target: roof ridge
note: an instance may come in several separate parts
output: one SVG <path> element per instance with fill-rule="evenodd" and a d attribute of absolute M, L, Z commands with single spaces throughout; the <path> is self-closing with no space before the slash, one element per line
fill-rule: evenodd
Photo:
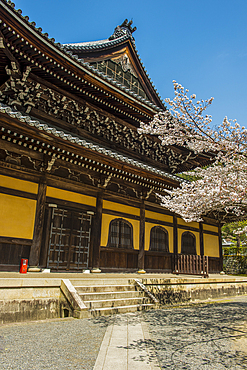
<path fill-rule="evenodd" d="M 131 33 L 128 33 L 123 36 L 119 38 L 113 40 L 109 40 L 112 44 L 113 45 L 119 43 L 118 39 L 119 40 L 124 41 L 129 39 L 134 48 L 139 61 L 147 78 L 155 92 L 159 101 L 164 108 L 162 109 L 155 104 L 147 100 L 135 93 L 128 89 L 117 81 L 111 78 L 106 77 L 100 73 L 100 74 L 96 72 L 97 70 L 93 68 L 94 73 L 98 74 L 98 76 L 111 83 L 119 88 L 123 91 L 131 95 L 138 100 L 146 104 L 157 111 L 161 111 L 166 109 L 163 102 L 162 103 L 161 97 L 158 92 L 149 76 L 143 64 L 139 54 L 136 48 L 135 41 Z M 22 9 L 15 9 L 15 4 L 10 0 L 0 0 L 0 2 L 4 3 L 21 18 L 24 22 L 30 26 L 46 40 L 44 41 L 49 41 L 51 44 L 59 49 L 64 53 L 68 55 L 73 59 L 80 63 L 83 66 L 92 71 L 92 69 L 89 63 L 85 62 L 76 55 L 73 54 L 70 50 L 66 50 L 67 48 L 59 42 L 55 42 L 55 38 L 49 38 L 49 33 L 43 33 L 42 27 L 36 27 L 36 23 L 34 21 L 30 22 L 28 16 L 22 16 Z"/>
<path fill-rule="evenodd" d="M 67 53 L 71 53 L 70 55 L 78 58 L 78 60 L 83 61 L 83 59 L 79 59 L 79 57 L 78 56 L 73 54 L 71 50 L 91 50 L 102 49 L 102 46 L 112 46 L 124 42 L 122 41 L 131 40 L 138 59 L 145 74 L 147 78 L 155 92 L 161 104 L 165 107 L 161 97 L 158 92 L 145 67 L 143 63 L 137 50 L 133 36 L 132 36 L 125 35 L 117 39 L 111 40 L 107 39 L 94 42 L 77 43 L 65 44 L 62 45 L 62 49 Z M 157 106 L 157 105 L 150 102 L 150 101 L 140 97 L 141 101 L 142 100 L 144 99 L 146 104 L 151 103 L 153 106 L 153 108 L 157 107 L 159 111 L 163 110 Z M 116 83 L 120 84 L 123 88 L 125 90 L 126 90 L 125 86 L 116 81 Z M 137 97 L 139 97 L 139 95 L 135 93 L 132 94 Z M 127 90 L 131 95 L 132 91 L 128 89 Z M 103 74 L 109 80 L 108 76 L 105 75 L 100 72 L 102 76 Z M 91 65 L 85 61 L 84 64 L 87 63 L 87 65 Z M 109 79 L 113 80 L 115 79 L 111 78 Z M 97 69 L 93 70 L 97 71 Z M 99 42 L 102 41 L 102 43 Z"/>
<path fill-rule="evenodd" d="M 107 39 L 92 41 L 83 42 L 77 43 L 70 43 L 62 44 L 62 48 L 66 48 L 65 49 L 69 47 L 77 50 L 88 49 L 93 49 L 93 46 L 95 46 L 95 48 L 101 48 L 100 45 L 109 46 L 115 45 L 124 41 L 128 39 L 133 39 L 133 37 L 126 35 L 124 35 L 120 37 L 119 38 L 110 40 L 109 38 Z"/>

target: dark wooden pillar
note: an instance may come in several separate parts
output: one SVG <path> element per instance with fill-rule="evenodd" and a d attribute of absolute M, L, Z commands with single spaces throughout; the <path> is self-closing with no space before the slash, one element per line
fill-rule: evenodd
<path fill-rule="evenodd" d="M 204 254 L 204 245 L 203 230 L 203 225 L 200 221 L 199 225 L 200 239 L 200 255 L 203 256 Z"/>
<path fill-rule="evenodd" d="M 218 227 L 219 241 L 219 250 L 220 262 L 219 267 L 220 271 L 223 271 L 223 260 L 222 245 L 222 238 L 221 229 L 221 225 L 220 223 Z"/>
<path fill-rule="evenodd" d="M 53 207 L 49 207 L 45 212 L 45 216 L 44 223 L 43 232 L 45 233 L 42 246 L 41 251 L 39 263 L 39 266 L 42 268 L 47 268 L 48 253 L 49 247 L 50 232 L 52 215 Z"/>
<path fill-rule="evenodd" d="M 93 248 L 92 253 L 92 268 L 93 266 L 92 272 L 101 272 L 100 267 L 100 252 L 101 234 L 102 220 L 103 200 L 103 192 L 100 192 L 97 197 L 96 206 L 96 210 L 93 222 L 92 229 L 92 244 Z"/>
<path fill-rule="evenodd" d="M 177 217 L 175 216 L 173 216 L 173 252 L 174 254 L 178 254 L 178 241 L 177 224 Z"/>
<path fill-rule="evenodd" d="M 175 274 L 178 270 L 178 266 L 177 265 L 178 261 L 177 257 L 178 251 L 178 241 L 177 224 L 177 217 L 175 216 L 173 216 L 173 263 L 171 267 L 174 273 L 175 271 Z"/>
<path fill-rule="evenodd" d="M 35 272 L 36 272 L 40 271 L 39 264 L 39 260 L 41 248 L 42 235 L 43 229 L 45 211 L 46 193 L 47 186 L 45 178 L 42 178 L 39 184 L 37 202 L 36 207 L 36 211 L 34 229 L 33 239 L 30 252 L 29 261 L 29 266 L 30 266 L 28 271 Z"/>
<path fill-rule="evenodd" d="M 138 272 L 141 273 L 145 273 L 144 266 L 145 253 L 144 249 L 145 243 L 145 207 L 144 200 L 142 200 L 140 207 L 140 225 L 139 244 L 138 265 Z"/>

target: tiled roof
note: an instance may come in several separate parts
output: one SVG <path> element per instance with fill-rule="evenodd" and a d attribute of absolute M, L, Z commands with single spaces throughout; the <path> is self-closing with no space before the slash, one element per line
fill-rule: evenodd
<path fill-rule="evenodd" d="M 128 39 L 131 37 L 127 35 L 125 35 L 121 37 L 120 38 L 112 40 L 106 39 L 102 40 L 85 42 L 75 43 L 69 43 L 61 45 L 63 46 L 65 50 L 68 49 L 82 50 L 99 49 L 106 48 L 106 47 L 115 45 L 127 40 Z"/>
<path fill-rule="evenodd" d="M 156 174 L 164 177 L 172 179 L 178 182 L 185 182 L 181 178 L 158 169 L 152 166 L 146 164 L 140 161 L 103 146 L 93 142 L 80 136 L 74 135 L 70 133 L 55 127 L 53 125 L 42 122 L 28 115 L 22 113 L 16 110 L 9 106 L 0 103 L 0 113 L 4 113 L 9 115 L 10 117 L 18 119 L 21 122 L 25 122 L 30 126 L 35 127 L 42 131 L 44 131 L 49 134 L 59 137 L 66 141 L 79 145 L 85 148 L 90 149 L 104 155 L 108 156 L 117 160 L 145 170 Z"/>
<path fill-rule="evenodd" d="M 84 62 L 84 60 L 79 58 L 78 56 L 73 54 L 72 50 L 93 50 L 100 49 L 120 43 L 128 39 L 133 39 L 133 37 L 125 35 L 117 39 L 111 40 L 108 39 L 91 42 L 78 43 L 72 44 L 65 44 L 62 46 L 66 52 L 75 58 L 81 63 L 85 66 L 90 69 L 96 74 L 102 77 L 122 90 L 123 90 L 134 97 L 157 111 L 161 111 L 164 110 L 156 106 L 157 105 L 135 93 L 124 85 L 100 71 L 92 66 L 88 62 Z M 161 99 L 158 93 L 149 77 L 146 73 L 145 68 L 140 59 L 138 55 L 139 59 L 144 71 L 159 99 Z"/>
<path fill-rule="evenodd" d="M 45 41 L 47 41 L 70 57 L 75 60 L 84 67 L 97 75 L 104 80 L 110 83 L 119 89 L 130 95 L 144 104 L 145 104 L 156 111 L 162 111 L 166 108 L 162 109 L 148 100 L 140 96 L 129 89 L 125 86 L 99 71 L 93 67 L 87 62 L 84 62 L 83 59 L 79 59 L 78 55 L 74 55 L 72 51 L 68 49 L 67 45 L 74 45 L 72 44 L 65 44 L 57 43 L 54 38 L 49 38 L 48 33 L 43 33 L 42 27 L 36 27 L 36 22 L 30 22 L 28 16 L 22 16 L 22 9 L 15 9 L 15 5 L 12 1 L 8 0 L 0 0 L 0 3 L 7 4 L 10 9 L 23 21 L 27 24 L 36 32 L 43 37 Z M 162 100 L 149 77 L 145 68 L 136 49 L 134 40 L 133 36 L 127 34 L 123 36 L 116 39 L 110 40 L 102 40 L 94 42 L 78 43 L 82 46 L 77 46 L 79 47 L 90 48 L 94 46 L 96 48 L 103 48 L 107 45 L 114 45 L 126 40 L 130 39 L 134 48 L 135 48 L 137 57 L 138 57 L 144 71 L 160 101 L 163 106 Z M 76 46 L 73 48 L 76 49 Z"/>
<path fill-rule="evenodd" d="M 71 51 L 74 50 L 78 51 L 83 50 L 83 51 L 92 50 L 100 50 L 109 48 L 122 43 L 125 41 L 130 40 L 131 43 L 134 49 L 145 74 L 156 94 L 162 105 L 164 105 L 158 92 L 150 78 L 144 66 L 136 48 L 134 37 L 130 34 L 126 34 L 117 38 L 112 39 L 110 38 L 102 40 L 86 42 L 76 43 L 71 43 L 63 44 L 63 48 L 67 51 Z M 144 99 L 144 100 L 146 104 L 150 103 L 149 101 L 141 97 L 140 97 L 136 94 L 135 94 L 137 98 L 141 98 L 141 100 Z M 123 88 L 126 90 L 125 86 L 116 81 L 120 86 L 123 90 Z M 163 110 L 159 108 L 154 104 L 153 104 L 152 108 L 158 108 L 158 110 Z M 131 90 L 127 89 L 129 94 L 130 92 L 131 94 Z"/>

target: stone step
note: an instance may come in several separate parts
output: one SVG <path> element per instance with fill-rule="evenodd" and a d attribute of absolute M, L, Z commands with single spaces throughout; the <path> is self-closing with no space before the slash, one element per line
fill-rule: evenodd
<path fill-rule="evenodd" d="M 142 304 L 125 306 L 111 307 L 104 308 L 90 309 L 89 312 L 91 316 L 96 317 L 110 315 L 123 313 L 134 312 L 138 311 L 152 309 L 156 307 L 154 306 L 156 305 L 148 303 L 150 304 Z"/>
<path fill-rule="evenodd" d="M 74 286 L 78 293 L 78 294 L 82 293 L 95 292 L 107 292 L 126 291 L 136 291 L 136 287 L 133 285 L 94 285 L 92 286 Z"/>
<path fill-rule="evenodd" d="M 134 298 L 129 298 L 125 299 L 125 298 L 116 299 L 104 300 L 84 301 L 84 303 L 89 309 L 104 308 L 109 308 L 114 307 L 123 306 L 140 305 L 145 303 L 145 300 L 148 301 L 146 298 L 142 297 L 136 297 Z"/>
<path fill-rule="evenodd" d="M 102 300 L 118 299 L 123 298 L 121 299 L 134 298 L 144 297 L 144 293 L 141 291 L 119 291 L 121 292 L 116 291 L 114 292 L 92 292 L 84 293 L 86 292 L 80 293 L 78 293 L 80 297 L 83 301 Z"/>
<path fill-rule="evenodd" d="M 111 278 L 105 279 L 101 277 L 102 278 L 97 278 L 91 277 L 93 278 L 84 278 L 86 279 L 80 278 L 82 279 L 74 278 L 70 278 L 71 283 L 75 286 L 91 286 L 96 285 L 94 286 L 101 285 L 123 285 L 132 284 L 133 279 L 127 278 L 114 278 L 116 279 Z"/>

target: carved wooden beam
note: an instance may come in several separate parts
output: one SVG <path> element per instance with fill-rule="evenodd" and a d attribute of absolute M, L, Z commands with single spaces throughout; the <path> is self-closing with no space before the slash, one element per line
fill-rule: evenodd
<path fill-rule="evenodd" d="M 20 65 L 18 61 L 10 51 L 6 44 L 4 36 L 0 30 L 0 48 L 11 62 L 11 65 L 14 72 L 18 74 L 21 74 L 21 69 Z"/>

